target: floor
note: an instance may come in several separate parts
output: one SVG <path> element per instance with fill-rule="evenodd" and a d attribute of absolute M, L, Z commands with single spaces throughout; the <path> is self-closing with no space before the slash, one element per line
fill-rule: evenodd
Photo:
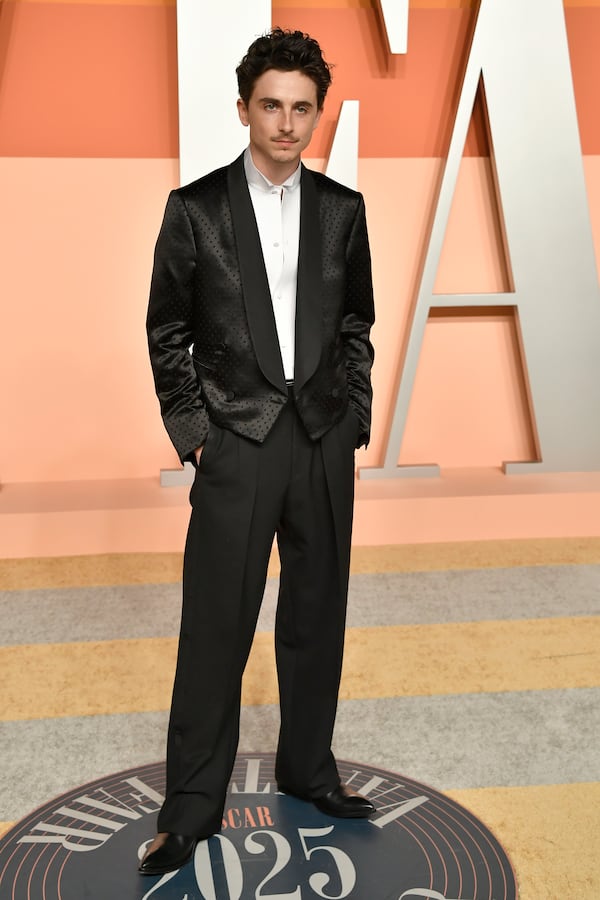
<path fill-rule="evenodd" d="M 334 747 L 337 757 L 379 766 L 429 784 L 468 807 L 492 829 L 508 853 L 516 870 L 521 900 L 585 900 L 600 897 L 600 872 L 597 867 L 600 821 L 600 538 L 560 539 L 356 547 L 353 555 L 345 665 Z M 0 560 L 0 597 L 2 696 L 0 711 L 1 794 L 0 827 L 2 831 L 44 801 L 86 781 L 132 766 L 162 759 L 178 627 L 181 557 L 159 553 Z M 244 682 L 241 749 L 248 752 L 274 750 L 278 724 L 272 643 L 278 562 L 273 559 L 258 630 Z"/>

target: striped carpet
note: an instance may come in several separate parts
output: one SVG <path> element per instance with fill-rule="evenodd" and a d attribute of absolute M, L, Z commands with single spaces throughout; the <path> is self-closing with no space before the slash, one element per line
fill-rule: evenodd
<path fill-rule="evenodd" d="M 600 538 L 354 548 L 353 555 L 346 655 L 335 742 L 337 756 L 393 770 L 441 789 L 478 815 L 496 834 L 514 863 L 522 900 L 585 900 L 600 897 L 600 561 Z M 178 626 L 181 557 L 176 554 L 0 560 L 1 673 L 1 831 L 53 796 L 102 775 L 162 758 Z M 278 564 L 273 560 L 258 630 L 244 682 L 241 750 L 274 751 L 278 724 L 272 642 Z"/>

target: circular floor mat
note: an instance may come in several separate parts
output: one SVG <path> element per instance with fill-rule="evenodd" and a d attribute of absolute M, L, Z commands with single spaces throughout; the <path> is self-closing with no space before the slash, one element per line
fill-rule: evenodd
<path fill-rule="evenodd" d="M 156 814 L 164 791 L 164 763 L 144 765 L 96 780 L 51 801 L 16 825 L 0 841 L 0 896 L 20 900 L 267 900 L 417 900 L 516 900 L 515 877 L 505 852 L 490 831 L 467 810 L 427 785 L 373 766 L 337 760 L 341 778 L 353 788 L 369 796 L 377 810 L 370 820 L 339 820 L 320 813 L 313 805 L 279 793 L 273 777 L 274 754 L 239 754 L 230 783 L 221 833 L 198 844 L 192 861 L 182 869 L 164 876 L 142 877 L 137 872 L 137 862 L 155 833 Z"/>

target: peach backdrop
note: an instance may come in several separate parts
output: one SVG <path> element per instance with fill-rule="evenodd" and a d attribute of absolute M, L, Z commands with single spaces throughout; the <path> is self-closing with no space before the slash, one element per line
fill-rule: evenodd
<path fill-rule="evenodd" d="M 0 227 L 3 352 L 0 357 L 0 482 L 6 486 L 68 481 L 155 478 L 160 468 L 176 465 L 176 457 L 162 428 L 147 361 L 144 320 L 153 248 L 167 193 L 178 181 L 175 16 L 173 0 L 62 0 L 4 0 L 0 8 Z M 337 68 L 323 123 L 310 148 L 308 163 L 322 168 L 342 98 L 361 98 L 359 185 L 366 198 L 373 255 L 377 305 L 374 428 L 371 446 L 359 455 L 360 466 L 379 462 L 395 390 L 400 350 L 405 336 L 442 157 L 448 144 L 474 5 L 470 0 L 412 0 L 410 7 L 409 56 L 386 62 L 374 0 L 274 0 L 273 22 L 314 32 Z M 494 311 L 471 319 L 432 318 L 428 326 L 400 459 L 403 463 L 437 462 L 446 469 L 498 467 L 503 460 L 529 458 L 532 444 L 511 317 Z M 484 133 L 476 110 L 465 154 L 436 288 L 442 291 L 494 291 L 504 287 Z M 600 127 L 596 95 L 600 77 L 600 0 L 566 0 L 566 16 L 594 239 L 600 259 Z"/>

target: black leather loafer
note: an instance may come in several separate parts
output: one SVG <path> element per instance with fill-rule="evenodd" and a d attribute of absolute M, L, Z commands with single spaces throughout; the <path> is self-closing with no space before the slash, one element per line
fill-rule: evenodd
<path fill-rule="evenodd" d="M 332 791 L 321 797 L 313 799 L 314 805 L 322 812 L 328 815 L 341 818 L 365 818 L 369 816 L 375 811 L 375 807 L 367 798 L 350 790 L 345 784 L 341 784 Z"/>
<path fill-rule="evenodd" d="M 152 852 L 145 855 L 138 868 L 139 872 L 144 875 L 155 875 L 164 874 L 179 869 L 191 859 L 198 840 L 196 837 L 185 836 L 173 833 L 169 833 L 162 845 Z"/>
<path fill-rule="evenodd" d="M 345 784 L 341 784 L 332 791 L 318 798 L 310 798 L 299 794 L 282 785 L 277 786 L 279 791 L 307 802 L 311 802 L 323 813 L 340 818 L 366 818 L 374 812 L 375 808 L 369 800 L 348 788 Z"/>

